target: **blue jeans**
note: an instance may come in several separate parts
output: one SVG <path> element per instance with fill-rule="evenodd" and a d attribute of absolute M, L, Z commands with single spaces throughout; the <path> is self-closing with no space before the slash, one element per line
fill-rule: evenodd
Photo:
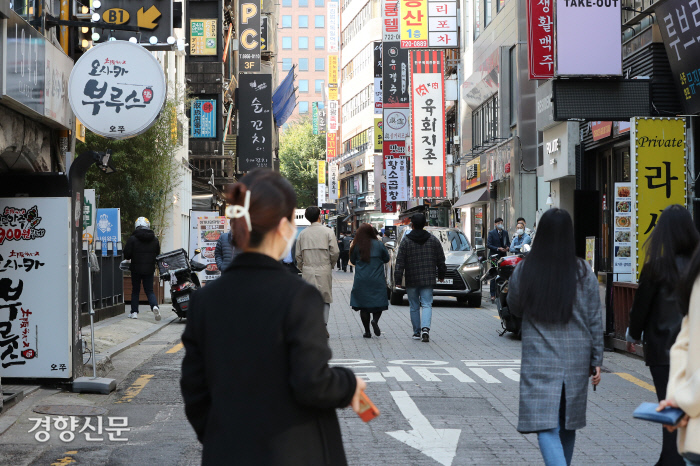
<path fill-rule="evenodd" d="M 409 302 L 410 310 L 410 314 L 414 335 L 419 334 L 422 328 L 430 328 L 431 326 L 433 294 L 433 286 L 428 287 L 408 288 L 406 290 Z M 421 305 L 423 309 L 422 316 L 421 317 Z"/>
<path fill-rule="evenodd" d="M 157 300 L 153 288 L 153 274 L 144 275 L 132 273 L 131 275 L 132 285 L 131 312 L 139 313 L 139 299 L 141 284 L 143 283 L 144 292 L 147 296 L 151 308 L 156 307 L 157 305 Z"/>
<path fill-rule="evenodd" d="M 559 411 L 559 426 L 553 429 L 538 432 L 538 440 L 540 449 L 546 466 L 560 466 L 564 465 L 569 466 L 572 459 L 576 434 L 575 430 L 565 430 L 566 411 L 564 390 L 562 388 L 562 394 Z"/>

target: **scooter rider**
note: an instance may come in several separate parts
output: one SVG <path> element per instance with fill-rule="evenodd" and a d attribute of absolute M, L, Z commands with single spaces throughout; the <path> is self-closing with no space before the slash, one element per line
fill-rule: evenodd
<path fill-rule="evenodd" d="M 153 290 L 153 280 L 156 263 L 156 258 L 160 253 L 160 244 L 154 233 L 150 228 L 150 221 L 144 217 L 139 217 L 135 223 L 135 230 L 129 238 L 124 249 L 124 258 L 131 261 L 131 275 L 132 285 L 131 312 L 129 318 L 138 319 L 140 287 L 142 283 L 156 321 L 160 321 L 161 317 L 155 294 Z"/>

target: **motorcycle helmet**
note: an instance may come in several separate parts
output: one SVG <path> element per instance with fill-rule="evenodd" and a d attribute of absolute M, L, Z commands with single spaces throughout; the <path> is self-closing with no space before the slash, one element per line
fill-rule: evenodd
<path fill-rule="evenodd" d="M 135 228 L 143 228 L 150 229 L 150 221 L 145 217 L 140 217 L 136 220 L 135 224 Z"/>

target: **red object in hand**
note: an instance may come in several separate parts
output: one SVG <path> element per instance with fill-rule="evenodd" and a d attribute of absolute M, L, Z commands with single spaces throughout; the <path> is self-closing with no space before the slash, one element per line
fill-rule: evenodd
<path fill-rule="evenodd" d="M 361 419 L 365 422 L 368 422 L 380 415 L 380 411 L 378 409 L 363 391 L 362 391 L 360 395 L 360 410 L 358 414 Z"/>

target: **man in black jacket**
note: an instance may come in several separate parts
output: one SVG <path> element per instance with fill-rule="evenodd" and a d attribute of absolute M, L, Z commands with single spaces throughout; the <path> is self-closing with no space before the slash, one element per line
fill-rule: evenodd
<path fill-rule="evenodd" d="M 161 317 L 155 294 L 153 290 L 153 279 L 155 271 L 156 258 L 160 253 L 160 247 L 159 242 L 154 233 L 150 228 L 150 223 L 146 217 L 139 217 L 135 224 L 135 230 L 127 241 L 124 251 L 124 258 L 131 261 L 131 273 L 132 287 L 131 310 L 130 318 L 138 319 L 140 287 L 142 283 L 156 321 L 160 321 Z"/>
<path fill-rule="evenodd" d="M 489 231 L 487 239 L 487 247 L 489 251 L 489 256 L 496 254 L 503 256 L 507 255 L 510 244 L 510 239 L 507 231 L 504 230 L 503 219 L 499 217 L 494 220 L 495 226 L 494 230 Z M 496 286 L 495 280 L 491 280 L 490 287 L 490 293 L 491 301 L 495 302 Z"/>
<path fill-rule="evenodd" d="M 441 283 L 444 279 L 446 272 L 445 256 L 441 243 L 435 236 L 424 230 L 426 219 L 423 214 L 415 214 L 412 218 L 413 229 L 400 244 L 395 269 L 395 284 L 400 285 L 405 271 L 405 284 L 410 306 L 410 313 L 413 329 L 413 339 L 420 339 L 424 342 L 429 342 L 429 335 L 432 314 L 433 288 L 436 283 L 436 276 Z"/>

